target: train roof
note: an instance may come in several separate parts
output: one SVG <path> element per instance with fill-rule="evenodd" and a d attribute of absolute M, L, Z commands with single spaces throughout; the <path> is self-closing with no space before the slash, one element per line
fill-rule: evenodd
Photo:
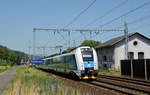
<path fill-rule="evenodd" d="M 61 53 L 56 53 L 46 57 L 44 59 L 57 56 L 64 54 L 70 53 L 76 49 L 82 47 L 91 47 L 89 46 L 78 46 L 73 48 L 72 48 L 68 50 L 65 50 Z"/>
<path fill-rule="evenodd" d="M 69 50 L 65 50 L 61 53 L 63 54 L 71 52 L 76 49 L 82 47 L 91 47 L 89 46 L 76 46 L 78 47 L 74 47 Z"/>

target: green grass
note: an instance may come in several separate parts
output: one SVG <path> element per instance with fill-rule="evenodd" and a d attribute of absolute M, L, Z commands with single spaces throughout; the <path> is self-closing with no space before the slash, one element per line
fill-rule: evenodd
<path fill-rule="evenodd" d="M 8 62 L 5 60 L 0 60 L 0 73 L 6 71 L 6 70 L 10 70 L 14 68 L 15 66 L 8 65 L 11 63 L 9 62 Z"/>
<path fill-rule="evenodd" d="M 103 75 L 112 76 L 116 76 L 120 77 L 121 76 L 120 72 L 112 71 L 113 72 L 105 71 L 101 71 L 97 74 Z"/>
<path fill-rule="evenodd" d="M 20 66 L 22 67 L 17 68 L 16 72 L 17 72 L 15 79 L 11 81 L 11 82 L 5 90 L 2 95 L 85 95 L 79 91 L 75 90 L 72 88 L 66 86 L 59 80 L 53 77 L 49 76 L 47 76 L 44 72 L 36 70 L 36 69 L 29 68 L 25 66 Z"/>
<path fill-rule="evenodd" d="M 3 72 L 7 70 L 11 70 L 16 66 L 11 66 L 7 65 L 9 66 L 0 66 L 0 72 Z"/>

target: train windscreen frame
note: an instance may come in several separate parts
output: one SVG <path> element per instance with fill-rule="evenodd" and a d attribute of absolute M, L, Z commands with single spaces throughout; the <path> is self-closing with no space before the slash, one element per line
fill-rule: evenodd
<path fill-rule="evenodd" d="M 93 52 L 92 48 L 81 48 L 81 52 L 83 60 L 84 61 L 93 61 Z"/>

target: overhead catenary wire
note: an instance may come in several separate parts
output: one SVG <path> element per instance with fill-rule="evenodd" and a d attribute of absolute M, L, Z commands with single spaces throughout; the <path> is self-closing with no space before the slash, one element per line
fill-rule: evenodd
<path fill-rule="evenodd" d="M 94 23 L 108 15 L 112 12 L 120 7 L 121 7 L 127 3 L 128 1 L 129 0 L 125 0 L 123 1 L 116 6 L 104 13 L 105 14 L 95 19 L 89 23 L 84 26 L 84 28 Z M 90 37 L 94 37 L 98 35 L 99 33 L 94 34 L 96 35 L 94 35 Z"/>
<path fill-rule="evenodd" d="M 141 22 L 142 21 L 146 20 L 150 18 L 150 14 L 145 16 L 144 16 L 130 22 L 128 22 L 128 25 L 130 25 Z M 121 25 L 119 26 L 123 26 L 125 25 Z"/>
<path fill-rule="evenodd" d="M 130 10 L 127 12 L 121 15 L 120 16 L 113 19 L 109 21 L 104 24 L 99 26 L 99 27 L 103 27 L 110 24 L 115 21 L 125 16 L 127 16 L 127 15 L 132 13 L 139 9 L 143 8 L 145 6 L 150 4 L 150 1 L 148 1 L 143 4 L 131 10 Z"/>
<path fill-rule="evenodd" d="M 95 0 L 93 1 L 89 4 L 87 8 L 86 8 L 82 11 L 74 18 L 66 25 L 63 27 L 66 28 L 72 24 L 83 14 L 91 7 L 93 6 L 91 5 L 95 5 L 93 4 L 97 1 Z"/>
<path fill-rule="evenodd" d="M 57 33 L 66 41 L 67 41 L 63 35 L 59 32 Z"/>
<path fill-rule="evenodd" d="M 50 40 L 45 43 L 44 46 L 47 46 L 48 42 L 49 44 L 50 42 L 52 39 L 51 40 L 52 36 L 51 38 L 49 33 L 49 36 Z"/>
<path fill-rule="evenodd" d="M 97 18 L 93 20 L 89 23 L 85 25 L 84 24 L 84 28 L 96 22 L 101 19 L 102 19 L 108 15 L 112 12 L 120 7 L 121 7 L 127 3 L 128 1 L 129 0 L 125 0 L 123 1 L 116 6 L 107 11 L 101 16 L 100 16 Z"/>
<path fill-rule="evenodd" d="M 101 28 L 109 24 L 110 24 L 115 21 L 133 12 L 134 12 L 139 9 L 143 8 L 145 6 L 150 4 L 150 1 L 148 1 L 143 4 L 125 13 L 120 16 L 109 21 L 102 25 L 100 25 Z M 134 21 L 129 23 L 129 24 L 133 24 L 133 23 L 141 21 L 145 19 L 150 16 L 150 15 L 146 15 L 148 16 L 145 16 L 145 18 L 143 17 L 138 19 Z M 91 37 L 96 37 L 97 35 L 98 34 L 94 35 Z M 139 27 L 138 27 L 134 29 L 139 29 Z M 150 24 L 146 25 L 144 26 L 150 26 L 148 25 Z M 121 26 L 122 26 L 122 25 L 121 24 Z M 104 32 L 103 31 L 103 33 L 104 33 Z M 101 32 L 101 34 L 102 34 L 102 33 Z"/>
<path fill-rule="evenodd" d="M 132 29 L 130 30 L 139 30 L 144 28 L 150 26 L 150 24 L 144 24 L 146 25 L 142 25 Z"/>
<path fill-rule="evenodd" d="M 129 24 L 134 24 L 145 20 L 150 18 L 150 14 L 145 16 L 144 16 L 133 21 L 128 23 Z"/>
<path fill-rule="evenodd" d="M 77 20 L 78 20 L 79 17 L 83 14 L 91 7 L 92 7 L 92 5 L 97 1 L 95 0 L 93 1 L 89 4 L 87 8 L 86 8 L 82 11 L 74 18 L 67 24 L 63 27 L 64 29 L 68 27 L 72 24 Z M 59 33 L 64 40 L 67 41 L 64 36 L 60 33 Z M 69 37 L 70 38 L 70 33 L 68 33 Z M 70 40 L 71 39 L 69 39 L 69 40 Z"/>
<path fill-rule="evenodd" d="M 101 16 L 100 16 L 97 18 L 93 20 L 89 23 L 85 25 L 84 24 L 84 28 L 94 23 L 108 15 L 112 12 L 120 7 L 121 7 L 127 3 L 128 1 L 129 0 L 125 0 L 123 1 L 116 6 L 107 11 Z M 98 35 L 100 33 L 95 33 L 95 35 L 91 36 L 91 35 L 90 33 L 90 37 L 94 37 Z M 84 36 L 85 36 L 85 35 L 84 34 Z"/>
<path fill-rule="evenodd" d="M 43 54 L 41 55 L 47 55 L 45 54 L 50 52 L 46 50 L 51 49 L 50 51 L 52 51 L 52 49 L 56 49 L 57 45 L 58 42 L 54 45 L 56 45 L 56 46 L 47 46 L 49 42 L 50 43 L 52 39 L 52 38 L 49 34 L 50 40 L 48 41 L 42 46 L 36 47 L 39 49 L 43 49 Z M 60 42 L 64 39 L 61 39 L 61 41 L 59 41 Z M 60 36 L 62 35 L 58 33 Z M 55 33 L 54 34 L 55 36 Z M 62 38 L 63 38 L 63 37 L 62 36 Z M 60 46 L 61 46 L 61 45 L 60 44 Z"/>
<path fill-rule="evenodd" d="M 93 38 L 99 35 L 101 33 L 99 32 L 95 32 L 95 35 L 91 36 Z M 120 28 L 122 27 L 117 27 L 116 30 L 122 30 Z M 107 32 L 102 32 L 101 35 L 105 33 Z M 121 25 L 119 26 L 123 26 L 125 25 Z M 89 37 L 90 37 L 90 36 L 89 35 Z"/>

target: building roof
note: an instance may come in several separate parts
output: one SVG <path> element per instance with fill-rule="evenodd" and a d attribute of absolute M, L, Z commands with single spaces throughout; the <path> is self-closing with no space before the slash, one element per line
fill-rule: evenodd
<path fill-rule="evenodd" d="M 108 47 L 112 46 L 125 39 L 125 34 L 124 36 L 120 36 L 120 37 L 113 38 L 105 42 L 100 45 L 99 45 L 94 48 L 99 48 Z M 149 40 L 150 42 L 150 39 L 141 34 L 137 32 L 133 33 L 128 34 L 128 37 L 130 37 L 136 34 L 137 34 Z"/>

